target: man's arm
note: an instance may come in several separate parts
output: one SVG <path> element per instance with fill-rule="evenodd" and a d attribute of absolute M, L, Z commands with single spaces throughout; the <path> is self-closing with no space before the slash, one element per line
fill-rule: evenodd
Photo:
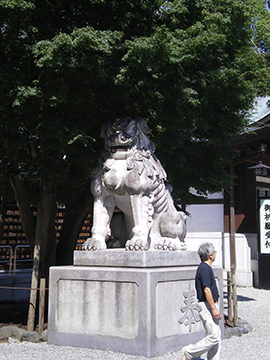
<path fill-rule="evenodd" d="M 204 289 L 204 293 L 207 301 L 209 304 L 211 308 L 212 312 L 214 318 L 219 320 L 221 319 L 221 315 L 215 304 L 211 290 L 209 287 L 205 287 Z"/>

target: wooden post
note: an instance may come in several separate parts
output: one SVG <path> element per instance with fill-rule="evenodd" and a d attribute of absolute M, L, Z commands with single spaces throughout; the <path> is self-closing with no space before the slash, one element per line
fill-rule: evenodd
<path fill-rule="evenodd" d="M 238 321 L 238 313 L 237 296 L 237 288 L 236 281 L 235 277 L 236 277 L 235 273 L 233 274 L 232 275 L 232 289 L 233 307 L 233 318 L 234 326 L 237 325 Z"/>
<path fill-rule="evenodd" d="M 36 307 L 37 293 L 39 274 L 40 251 L 41 239 L 42 222 L 43 214 L 43 178 L 40 181 L 40 189 L 38 209 L 37 213 L 36 234 L 34 251 L 33 258 L 33 266 L 31 284 L 31 288 L 29 306 L 28 314 L 27 329 L 29 331 L 34 331 L 35 315 Z"/>
<path fill-rule="evenodd" d="M 40 285 L 39 302 L 39 329 L 38 331 L 40 336 L 43 330 L 44 320 L 45 300 L 45 288 L 46 280 L 45 278 L 41 278 L 40 281 Z"/>
<path fill-rule="evenodd" d="M 228 299 L 227 297 L 228 307 L 228 320 L 230 324 L 233 323 L 232 299 L 232 294 L 231 273 L 229 270 L 227 273 L 227 293 Z"/>
<path fill-rule="evenodd" d="M 235 213 L 234 192 L 234 185 L 233 178 L 231 179 L 230 192 L 230 242 L 231 264 L 231 275 L 233 301 L 233 319 L 234 325 L 236 325 L 238 320 L 237 315 L 238 311 L 237 310 L 237 298 L 236 283 L 235 279 L 236 267 L 236 256 L 235 235 Z M 233 176 L 234 174 L 234 166 L 232 163 L 230 166 L 230 175 Z"/>

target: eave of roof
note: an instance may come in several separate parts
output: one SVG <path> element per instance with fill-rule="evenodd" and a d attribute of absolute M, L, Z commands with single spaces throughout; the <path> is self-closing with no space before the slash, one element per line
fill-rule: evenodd
<path fill-rule="evenodd" d="M 248 125 L 245 129 L 242 134 L 229 141 L 229 146 L 234 146 L 266 138 L 270 138 L 270 97 L 259 97 L 255 99 L 253 108 L 250 112 L 250 116 L 248 119 Z"/>
<path fill-rule="evenodd" d="M 258 128 L 255 130 L 251 131 L 248 133 L 244 133 L 233 139 L 229 141 L 228 145 L 231 146 L 239 145 L 242 144 L 249 143 L 253 141 L 257 141 L 268 138 L 269 140 L 270 138 L 270 128 L 269 126 L 266 126 Z"/>
<path fill-rule="evenodd" d="M 260 127 L 261 124 L 265 124 L 266 122 L 270 120 L 270 97 L 266 96 L 264 97 L 257 97 L 254 101 L 254 105 L 253 109 L 251 109 L 249 118 L 248 119 L 248 127 Z"/>

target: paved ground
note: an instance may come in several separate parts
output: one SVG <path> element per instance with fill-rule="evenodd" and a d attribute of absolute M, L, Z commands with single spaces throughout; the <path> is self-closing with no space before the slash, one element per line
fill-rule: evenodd
<path fill-rule="evenodd" d="M 234 336 L 228 339 L 222 340 L 221 360 L 256 360 L 254 359 L 270 360 L 270 349 L 269 345 L 270 335 L 270 291 L 254 289 L 255 288 L 239 288 L 237 292 L 238 294 L 238 309 L 240 318 L 249 322 L 253 330 L 247 334 L 238 337 Z M 45 360 L 137 360 L 146 360 L 147 358 L 140 356 L 135 356 L 106 351 L 48 345 L 44 343 L 35 344 L 27 342 L 19 343 L 4 343 L 0 344 L 0 360 L 30 360 L 34 359 Z M 163 356 L 154 358 L 157 360 L 182 360 L 181 352 L 176 352 L 167 354 Z M 200 359 L 206 359 L 205 356 Z"/>

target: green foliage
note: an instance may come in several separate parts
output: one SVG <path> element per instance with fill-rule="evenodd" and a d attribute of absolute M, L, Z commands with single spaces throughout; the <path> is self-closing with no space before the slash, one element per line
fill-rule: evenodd
<path fill-rule="evenodd" d="M 262 96 L 266 94 L 269 95 L 270 87 L 269 70 L 270 48 L 270 24 L 269 1 L 261 0 L 249 0 L 250 8 L 250 12 L 252 17 L 251 26 L 251 30 L 253 34 L 251 41 L 254 47 L 254 49 L 258 55 L 257 59 L 260 63 L 259 64 L 259 70 L 257 74 L 257 79 L 258 95 Z"/>
<path fill-rule="evenodd" d="M 270 18 L 268 6 L 269 6 L 269 2 L 264 0 L 250 0 L 252 9 L 252 27 L 254 34 L 253 40 L 255 45 L 258 52 L 268 52 L 270 49 Z"/>
<path fill-rule="evenodd" d="M 15 15 L 21 14 L 35 9 L 35 7 L 34 2 L 21 0 L 17 0 L 12 1 L 6 0 L 1 0 L 0 3 L 1 8 L 2 10 L 2 14 L 8 15 L 10 14 L 11 16 L 10 18 Z M 9 13 L 9 10 L 10 11 L 12 12 Z"/>

